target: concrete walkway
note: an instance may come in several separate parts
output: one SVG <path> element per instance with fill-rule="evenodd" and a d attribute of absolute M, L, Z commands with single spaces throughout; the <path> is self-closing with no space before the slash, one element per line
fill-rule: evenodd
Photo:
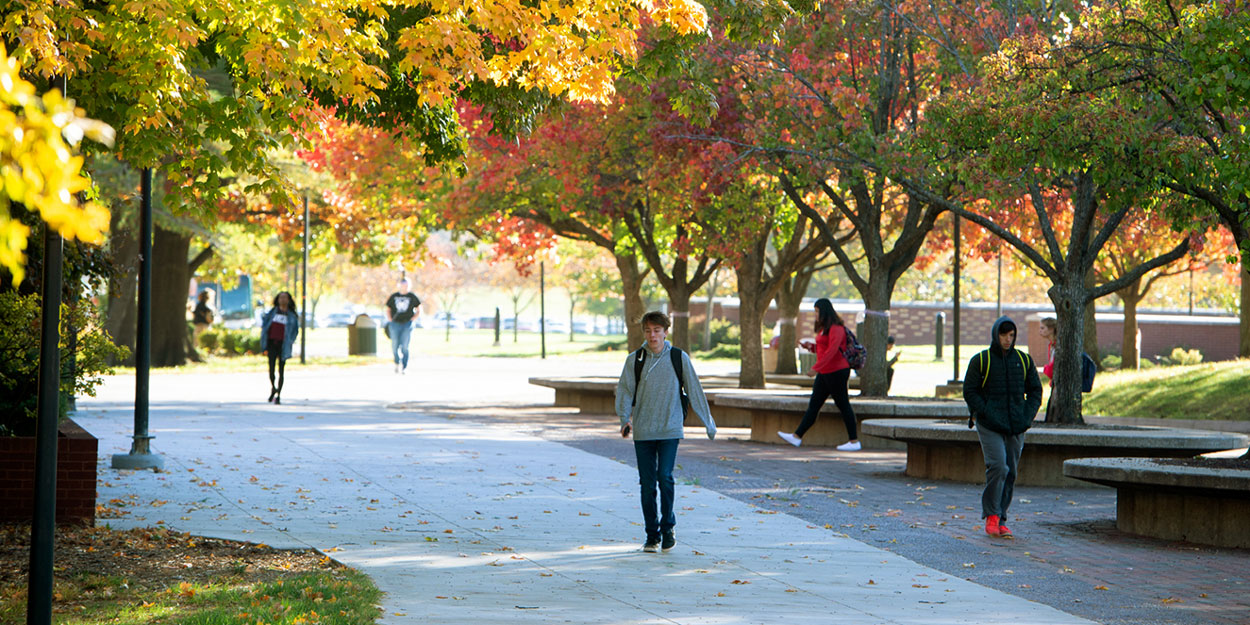
<path fill-rule="evenodd" d="M 269 388 L 263 374 L 161 374 L 152 378 L 151 417 L 155 451 L 165 458 L 166 472 L 118 472 L 109 468 L 109 454 L 128 451 L 133 417 L 133 378 L 111 378 L 97 398 L 82 400 L 76 421 L 101 439 L 100 503 L 117 511 L 101 521 L 119 528 L 163 524 L 181 531 L 288 547 L 313 547 L 367 573 L 385 593 L 383 623 L 656 623 L 992 623 L 1054 624 L 1090 622 L 1033 602 L 973 584 L 788 515 L 749 505 L 694 485 L 678 484 L 678 545 L 668 554 L 643 554 L 636 471 L 628 465 L 523 433 L 520 427 L 459 421 L 444 410 L 469 405 L 517 406 L 549 401 L 549 392 L 526 385 L 528 375 L 618 373 L 620 365 L 559 362 L 443 359 L 420 362 L 409 376 L 397 377 L 386 366 L 304 370 L 292 365 L 281 407 L 263 402 Z M 418 413 L 387 410 L 388 404 L 424 401 L 429 409 Z"/>

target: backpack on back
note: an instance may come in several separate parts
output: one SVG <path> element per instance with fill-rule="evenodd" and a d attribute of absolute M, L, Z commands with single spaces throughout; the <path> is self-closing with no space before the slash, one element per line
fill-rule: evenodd
<path fill-rule="evenodd" d="M 670 349 L 670 358 L 679 383 L 679 391 L 683 413 L 683 415 L 688 414 L 690 409 L 690 402 L 684 384 L 684 376 L 681 358 L 682 351 L 673 345 Z M 638 388 L 640 384 L 640 378 L 645 360 L 645 345 L 635 352 L 634 362 L 635 388 L 631 405 L 636 405 Z"/>
<path fill-rule="evenodd" d="M 862 368 L 866 361 L 866 348 L 862 346 L 852 331 L 844 327 L 845 335 L 845 342 L 842 351 L 842 355 L 847 361 L 851 369 L 858 370 Z"/>
<path fill-rule="evenodd" d="M 1092 391 L 1095 377 L 1097 372 L 1097 366 L 1091 356 L 1086 353 L 1082 352 L 1082 391 L 1087 393 Z"/>
<path fill-rule="evenodd" d="M 989 349 L 978 352 L 977 357 L 980 363 L 983 374 L 983 378 L 980 385 L 983 389 L 988 380 L 989 374 L 989 365 L 992 361 L 989 356 Z M 1028 356 L 1019 350 L 1013 349 L 1019 357 L 1022 365 L 1025 377 L 1025 383 L 1027 384 L 1028 367 L 1032 366 L 1032 356 Z M 1029 359 L 1026 363 L 1026 357 Z"/>

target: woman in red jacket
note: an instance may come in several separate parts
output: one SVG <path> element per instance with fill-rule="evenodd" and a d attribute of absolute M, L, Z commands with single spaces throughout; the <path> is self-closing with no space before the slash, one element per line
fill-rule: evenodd
<path fill-rule="evenodd" d="M 799 426 L 794 433 L 778 432 L 779 437 L 795 446 L 801 445 L 803 435 L 814 423 L 826 400 L 831 396 L 842 414 L 849 439 L 847 443 L 837 446 L 838 451 L 857 451 L 862 448 L 857 436 L 856 418 L 848 398 L 848 383 L 851 371 L 850 366 L 843 354 L 847 336 L 843 322 L 834 309 L 830 300 L 822 298 L 815 302 L 817 317 L 815 324 L 816 339 L 815 348 L 818 360 L 806 374 L 815 376 L 809 405 Z"/>

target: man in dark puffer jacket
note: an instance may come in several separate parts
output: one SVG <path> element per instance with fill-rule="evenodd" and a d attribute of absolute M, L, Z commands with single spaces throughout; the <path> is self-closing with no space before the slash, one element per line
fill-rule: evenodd
<path fill-rule="evenodd" d="M 1014 348 L 1018 329 L 1010 318 L 1002 316 L 994 324 L 991 331 L 991 345 L 988 349 L 973 356 L 966 371 L 963 389 L 964 397 L 976 425 L 986 465 L 986 483 L 982 498 L 982 515 L 986 520 L 985 531 L 992 536 L 1012 537 L 1011 531 L 1005 524 L 1007 511 L 1010 505 L 1025 433 L 1031 425 L 1040 407 L 1043 391 L 1035 364 L 1029 355 Z"/>

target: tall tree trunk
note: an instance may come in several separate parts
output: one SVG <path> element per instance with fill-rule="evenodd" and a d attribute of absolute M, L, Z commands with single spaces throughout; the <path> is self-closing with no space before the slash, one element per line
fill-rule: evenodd
<path fill-rule="evenodd" d="M 181 366 L 186 363 L 187 304 L 190 279 L 188 259 L 191 235 L 165 229 L 156 224 L 154 230 L 153 251 L 151 365 L 155 367 Z"/>
<path fill-rule="evenodd" d="M 1121 368 L 1135 370 L 1140 367 L 1140 355 L 1137 343 L 1137 333 L 1138 329 L 1137 316 L 1137 309 L 1142 297 L 1140 291 L 1141 279 L 1135 281 L 1128 287 L 1117 292 L 1123 303 L 1124 311 L 1121 354 Z"/>
<path fill-rule="evenodd" d="M 1239 356 L 1243 358 L 1250 358 L 1250 266 L 1243 261 L 1243 269 L 1240 275 L 1241 287 L 1240 293 L 1239 336 Z"/>
<path fill-rule="evenodd" d="M 1100 349 L 1098 344 L 1096 314 L 1096 301 L 1090 301 L 1084 308 L 1084 334 L 1082 340 L 1083 350 L 1091 356 L 1095 363 L 1101 363 Z M 1093 289 L 1096 285 L 1096 275 L 1092 267 L 1086 274 L 1084 284 L 1087 291 Z"/>
<path fill-rule="evenodd" d="M 740 365 L 739 388 L 765 389 L 765 377 L 761 339 L 762 323 L 770 298 L 765 295 L 763 277 L 766 260 L 767 237 L 759 237 L 744 253 L 735 267 L 739 295 Z"/>
<path fill-rule="evenodd" d="M 761 338 L 763 318 L 766 312 L 769 300 L 765 297 L 758 276 L 752 277 L 739 270 L 739 317 L 741 360 L 741 366 L 739 380 L 739 388 L 760 389 L 765 388 L 765 373 L 763 369 L 763 358 Z"/>
<path fill-rule="evenodd" d="M 123 208 L 113 211 L 111 218 L 109 245 L 112 264 L 116 270 L 116 274 L 111 281 L 106 308 L 105 327 L 115 344 L 129 348 L 132 354 L 124 364 L 133 365 L 133 351 L 135 344 L 137 328 L 137 278 L 139 246 L 138 238 L 133 228 L 124 221 Z"/>
<path fill-rule="evenodd" d="M 781 319 L 778 346 L 777 374 L 797 374 L 798 370 L 795 352 L 798 342 L 798 330 L 797 323 L 803 298 L 814 274 L 810 271 L 800 270 L 784 281 L 776 299 Z"/>
<path fill-rule="evenodd" d="M 570 296 L 569 321 L 569 342 L 575 342 L 574 320 L 576 301 L 574 297 Z"/>
<path fill-rule="evenodd" d="M 1050 288 L 1048 293 L 1055 307 L 1057 319 L 1057 332 L 1055 354 L 1055 374 L 1049 411 L 1045 417 L 1047 422 L 1069 424 L 1083 424 L 1082 409 L 1083 395 L 1081 385 L 1081 354 L 1085 332 L 1086 314 L 1084 277 L 1079 275 L 1065 275 L 1065 283 L 1057 283 Z"/>
<path fill-rule="evenodd" d="M 870 270 L 868 287 L 865 299 L 865 312 L 864 323 L 856 331 L 857 337 L 867 350 L 866 364 L 858 372 L 861 377 L 860 384 L 860 395 L 868 397 L 885 397 L 888 390 L 886 340 L 889 334 L 889 318 L 883 312 L 890 310 L 893 286 L 884 271 L 879 272 Z"/>
<path fill-rule="evenodd" d="M 672 323 L 672 330 L 669 341 L 675 346 L 688 352 L 690 351 L 690 303 L 693 293 L 683 281 L 681 284 L 675 285 L 673 289 L 668 291 L 670 302 L 670 315 Z"/>
<path fill-rule="evenodd" d="M 627 348 L 631 350 L 636 349 L 642 345 L 644 341 L 640 321 L 645 312 L 641 292 L 646 273 L 639 268 L 636 255 L 629 253 L 617 253 L 614 257 L 622 279 L 623 291 L 625 324 L 627 332 Z"/>

